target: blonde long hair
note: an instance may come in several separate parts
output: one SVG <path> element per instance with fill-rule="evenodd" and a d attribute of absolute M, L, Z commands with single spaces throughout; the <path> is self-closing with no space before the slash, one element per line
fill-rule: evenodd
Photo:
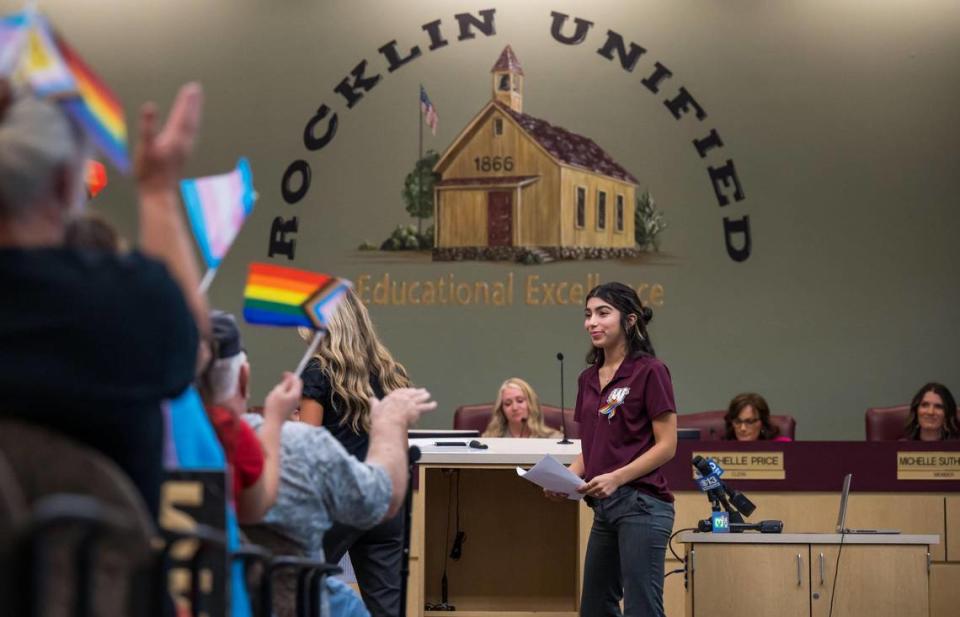
<path fill-rule="evenodd" d="M 376 375 L 385 394 L 411 384 L 404 367 L 396 361 L 378 338 L 366 307 L 354 291 L 350 289 L 331 317 L 328 331 L 322 340 L 314 356 L 319 362 L 324 373 L 329 377 L 334 396 L 334 405 L 343 404 L 341 425 L 349 425 L 356 432 L 368 432 L 370 428 L 369 398 L 375 395 L 370 383 L 371 376 Z"/>
<path fill-rule="evenodd" d="M 511 387 L 519 389 L 527 400 L 528 412 L 527 429 L 531 437 L 546 438 L 558 435 L 557 431 L 545 425 L 542 412 L 537 394 L 525 380 L 514 377 L 503 382 L 498 391 L 490 422 L 483 433 L 483 437 L 510 437 L 509 426 L 503 411 L 503 393 L 506 388 Z"/>

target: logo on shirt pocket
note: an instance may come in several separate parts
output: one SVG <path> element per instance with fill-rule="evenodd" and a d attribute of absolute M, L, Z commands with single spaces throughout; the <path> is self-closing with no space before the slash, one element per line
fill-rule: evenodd
<path fill-rule="evenodd" d="M 630 391 L 629 387 L 625 388 L 617 388 L 611 391 L 606 402 L 598 411 L 598 413 L 607 417 L 608 421 L 612 421 L 618 407 L 622 405 Z"/>

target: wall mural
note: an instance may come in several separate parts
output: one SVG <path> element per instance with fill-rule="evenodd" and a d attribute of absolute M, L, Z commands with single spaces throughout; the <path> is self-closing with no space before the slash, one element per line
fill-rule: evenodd
<path fill-rule="evenodd" d="M 440 114 L 429 97 L 429 80 L 425 75 L 420 90 L 421 116 L 419 158 L 401 187 L 405 211 L 417 223 L 399 223 L 391 235 L 382 241 L 360 238 L 358 250 L 429 254 L 433 262 L 505 261 L 527 266 L 574 260 L 617 260 L 625 264 L 656 264 L 645 258 L 661 249 L 661 232 L 669 226 L 668 217 L 634 174 L 589 137 L 528 113 L 527 108 L 537 108 L 537 101 L 524 101 L 524 69 L 513 43 L 507 42 L 489 70 L 490 98 L 441 152 L 423 150 L 424 121 L 434 134 Z M 497 11 L 493 7 L 430 21 L 421 27 L 425 41 L 402 51 L 396 38 L 377 48 L 378 57 L 362 59 L 332 90 L 337 97 L 320 105 L 304 127 L 301 141 L 308 154 L 335 147 L 340 120 L 397 71 L 416 71 L 416 59 L 457 42 L 497 35 Z M 455 272 L 428 281 L 391 280 L 390 274 L 357 276 L 357 289 L 366 302 L 376 304 L 435 304 L 511 306 L 515 301 L 531 305 L 581 303 L 586 292 L 601 279 L 593 273 L 584 281 L 541 282 L 541 276 L 519 271 L 507 273 L 501 280 L 457 281 Z M 645 49 L 615 31 L 595 26 L 595 22 L 556 11 L 545 11 L 543 35 L 559 46 L 594 45 L 598 62 L 617 62 L 628 79 L 637 73 L 644 91 L 663 100 L 664 120 L 705 122 L 707 111 L 662 61 L 650 59 Z M 701 137 L 692 141 L 690 153 L 705 161 L 705 175 L 722 210 L 717 232 L 722 234 L 727 259 L 739 264 L 751 258 L 751 222 L 744 203 L 746 197 L 734 160 L 723 157 L 724 142 L 715 128 L 705 128 Z M 268 257 L 285 261 L 295 259 L 298 236 L 306 231 L 301 215 L 275 216 L 268 229 Z M 280 181 L 284 204 L 296 207 L 312 189 L 311 163 L 307 155 L 288 164 Z M 636 286 L 644 300 L 659 307 L 663 303 L 663 285 L 639 282 Z"/>

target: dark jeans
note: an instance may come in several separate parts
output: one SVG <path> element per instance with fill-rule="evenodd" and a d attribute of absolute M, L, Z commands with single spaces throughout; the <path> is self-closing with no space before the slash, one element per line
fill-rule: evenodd
<path fill-rule="evenodd" d="M 363 600 L 372 617 L 398 617 L 400 610 L 401 572 L 404 514 L 402 510 L 399 514 L 371 529 L 366 531 L 336 523 L 324 536 L 324 554 L 328 563 L 337 563 L 348 551 L 352 563 Z"/>
<path fill-rule="evenodd" d="M 663 591 L 665 554 L 674 519 L 674 505 L 627 486 L 623 486 L 607 499 L 586 499 L 594 512 L 594 520 L 588 543 L 585 561 L 580 617 L 619 617 L 621 613 L 619 602 L 624 599 L 624 616 L 629 617 L 663 617 Z"/>

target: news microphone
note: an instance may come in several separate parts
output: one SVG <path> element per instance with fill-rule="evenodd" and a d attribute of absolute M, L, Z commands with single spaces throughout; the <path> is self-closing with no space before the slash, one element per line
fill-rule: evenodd
<path fill-rule="evenodd" d="M 720 479 L 720 474 L 722 470 L 714 464 L 715 468 L 711 468 L 710 463 L 698 455 L 693 457 L 691 462 L 695 469 L 699 473 L 700 477 L 696 479 L 699 489 L 706 494 L 719 510 L 719 504 L 724 497 L 723 483 Z"/>
<path fill-rule="evenodd" d="M 563 365 L 564 356 L 562 352 L 557 352 L 556 357 L 560 364 L 560 410 L 562 434 L 562 440 L 556 443 L 564 445 L 572 444 L 573 442 L 568 439 L 565 421 L 564 387 L 564 374 Z"/>
<path fill-rule="evenodd" d="M 525 437 L 523 436 L 529 435 L 528 428 L 528 419 L 529 418 L 525 417 L 521 419 L 521 430 L 520 437 Z"/>
<path fill-rule="evenodd" d="M 711 476 L 715 478 L 715 484 L 712 480 L 707 482 L 712 486 L 714 483 L 729 499 L 734 508 L 744 516 L 748 517 L 755 511 L 756 507 L 743 493 L 727 486 L 719 477 L 723 475 L 723 470 L 714 460 L 707 460 L 698 455 L 693 458 L 692 463 L 704 480 Z M 707 492 L 702 486 L 700 491 Z"/>

